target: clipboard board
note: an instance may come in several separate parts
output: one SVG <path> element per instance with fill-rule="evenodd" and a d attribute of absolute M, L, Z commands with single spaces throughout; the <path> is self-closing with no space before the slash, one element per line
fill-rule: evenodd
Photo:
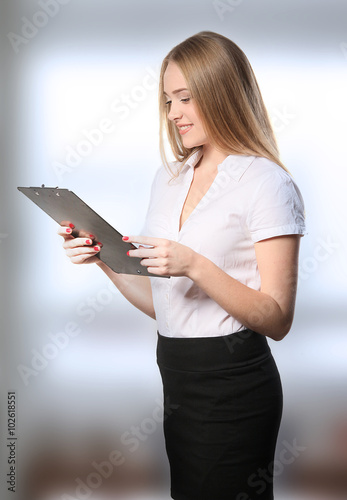
<path fill-rule="evenodd" d="M 160 277 L 169 278 L 169 276 L 164 276 L 148 273 L 147 267 L 140 265 L 141 258 L 134 257 L 130 258 L 127 254 L 127 250 L 138 248 L 132 244 L 122 241 L 122 235 L 101 217 L 73 192 L 67 189 L 46 187 L 41 187 L 18 187 L 17 189 L 25 195 L 59 224 L 63 221 L 71 221 L 75 226 L 76 235 L 80 231 L 84 231 L 96 235 L 97 241 L 101 241 L 103 245 L 98 255 L 101 261 L 110 267 L 115 272 L 121 274 L 131 274 L 141 276 Z"/>

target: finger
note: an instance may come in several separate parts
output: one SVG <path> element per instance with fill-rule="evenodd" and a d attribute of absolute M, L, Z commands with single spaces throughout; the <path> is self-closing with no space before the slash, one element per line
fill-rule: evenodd
<path fill-rule="evenodd" d="M 81 247 L 87 246 L 88 247 L 92 247 L 93 244 L 94 246 L 93 240 L 90 238 L 66 238 L 63 244 L 63 248 L 67 250 L 68 249 L 76 248 Z"/>
<path fill-rule="evenodd" d="M 97 240 L 97 237 L 93 234 L 86 230 L 79 230 L 75 229 L 75 225 L 72 223 L 68 221 L 62 221 L 58 229 L 58 235 L 65 237 L 66 237 L 66 235 L 75 237 L 75 238 L 79 237 L 90 238 L 95 241 Z"/>
<path fill-rule="evenodd" d="M 75 227 L 73 223 L 70 222 L 72 221 L 61 221 L 60 224 L 60 226 L 66 226 L 71 228 L 72 229 L 76 228 Z"/>
<path fill-rule="evenodd" d="M 141 259 L 140 263 L 141 265 L 142 266 L 159 268 L 157 267 L 165 267 L 165 259 L 156 258 L 150 259 L 152 258 L 148 258 L 146 259 Z"/>
<path fill-rule="evenodd" d="M 93 254 L 78 254 L 75 256 L 70 256 L 70 262 L 74 264 L 81 264 L 95 262 L 98 257 L 96 253 L 91 253 Z"/>
<path fill-rule="evenodd" d="M 159 245 L 163 240 L 160 238 L 149 237 L 143 236 L 123 236 L 122 238 L 124 242 L 142 244 L 142 245 L 155 246 Z"/>
<path fill-rule="evenodd" d="M 169 276 L 169 274 L 165 269 L 156 267 L 147 267 L 147 271 L 150 273 L 162 276 Z"/>
<path fill-rule="evenodd" d="M 166 259 L 164 259 L 159 257 L 157 258 L 143 258 L 140 262 L 141 265 L 147 267 L 147 271 L 150 273 L 163 276 L 170 276 L 170 273 L 168 268 Z"/>
<path fill-rule="evenodd" d="M 144 258 L 156 258 L 158 255 L 158 249 L 156 248 L 140 247 L 137 249 L 128 250 L 127 255 L 131 257 Z"/>
<path fill-rule="evenodd" d="M 72 261 L 72 259 L 77 260 L 85 260 L 85 259 L 95 255 L 100 251 L 100 247 L 96 246 L 94 247 L 84 247 L 70 248 L 66 250 L 66 254 Z"/>
<path fill-rule="evenodd" d="M 73 229 L 69 227 L 65 226 L 59 226 L 58 230 L 57 231 L 58 235 L 64 237 L 64 238 L 68 237 L 70 238 L 72 237 Z"/>
<path fill-rule="evenodd" d="M 77 236 L 85 238 L 90 238 L 95 241 L 97 240 L 97 236 L 89 231 L 85 230 L 79 230 Z"/>

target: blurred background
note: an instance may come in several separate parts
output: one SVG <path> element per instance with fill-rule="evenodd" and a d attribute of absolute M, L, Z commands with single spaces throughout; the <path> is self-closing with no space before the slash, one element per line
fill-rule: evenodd
<path fill-rule="evenodd" d="M 7 392 L 16 392 L 16 485 L 20 500 L 96 499 L 169 500 L 169 477 L 162 433 L 162 388 L 155 359 L 156 323 L 128 304 L 96 266 L 73 266 L 64 255 L 55 223 L 15 189 L 19 186 L 60 186 L 74 191 L 123 234 L 139 234 L 144 222 L 152 179 L 161 162 L 158 150 L 157 85 L 161 60 L 173 46 L 200 30 L 216 31 L 232 39 L 244 50 L 254 69 L 277 136 L 282 158 L 299 185 L 306 203 L 308 233 L 302 240 L 296 316 L 291 333 L 280 343 L 268 340 L 282 376 L 285 406 L 274 467 L 276 500 L 334 499 L 347 497 L 347 357 L 346 306 L 347 302 L 346 219 L 347 39 L 347 3 L 343 0 L 288 0 L 161 1 L 61 0 L 5 0 L 0 2 L 1 111 L 1 219 L 0 230 L 1 286 L 1 498 L 14 498 L 8 479 L 9 465 Z M 255 494 L 266 477 L 258 478 Z"/>

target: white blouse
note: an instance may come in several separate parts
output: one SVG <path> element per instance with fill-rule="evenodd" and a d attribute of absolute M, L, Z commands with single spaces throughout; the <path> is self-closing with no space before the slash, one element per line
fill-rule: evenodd
<path fill-rule="evenodd" d="M 255 255 L 254 242 L 281 235 L 305 233 L 304 204 L 300 191 L 290 175 L 274 162 L 262 157 L 230 155 L 218 166 L 218 173 L 208 191 L 179 230 L 181 212 L 193 178 L 194 168 L 203 153 L 199 150 L 190 158 L 177 178 L 170 181 L 171 176 L 163 166 L 159 169 L 154 179 L 143 235 L 173 240 L 189 247 L 208 258 L 233 278 L 254 289 L 260 290 L 260 278 Z M 172 337 L 201 337 L 226 335 L 244 329 L 243 325 L 230 315 L 196 285 L 189 277 L 155 278 L 150 277 L 158 330 L 161 335 Z M 174 163 L 172 168 L 177 168 L 178 163 Z"/>

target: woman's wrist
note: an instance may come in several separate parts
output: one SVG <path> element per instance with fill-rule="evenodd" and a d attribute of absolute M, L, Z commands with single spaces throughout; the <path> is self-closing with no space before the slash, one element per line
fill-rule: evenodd
<path fill-rule="evenodd" d="M 204 265 L 204 261 L 208 260 L 203 256 L 195 251 L 191 250 L 191 253 L 188 266 L 187 267 L 187 272 L 186 276 L 192 280 L 192 281 L 196 281 L 198 280 L 201 273 Z"/>
<path fill-rule="evenodd" d="M 100 260 L 96 262 L 96 265 L 100 267 L 103 270 L 107 270 L 105 269 L 109 267 L 102 261 Z"/>

